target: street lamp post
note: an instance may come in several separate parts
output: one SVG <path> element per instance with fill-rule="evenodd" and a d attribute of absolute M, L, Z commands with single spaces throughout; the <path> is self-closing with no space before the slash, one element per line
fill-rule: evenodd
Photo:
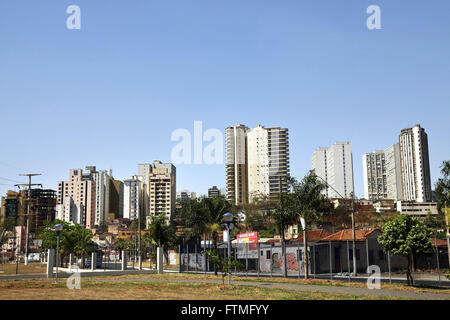
<path fill-rule="evenodd" d="M 223 218 L 227 226 L 228 236 L 228 257 L 230 263 L 231 255 L 231 246 L 230 231 L 230 227 L 233 219 L 233 215 L 231 213 L 227 213 L 223 215 Z M 231 274 L 229 271 L 228 276 L 228 284 L 231 285 Z"/>
<path fill-rule="evenodd" d="M 54 231 L 56 231 L 57 235 L 57 244 L 56 261 L 56 282 L 58 279 L 58 273 L 59 255 L 59 249 L 60 233 L 63 229 L 63 225 L 59 224 L 58 224 L 54 226 Z"/>

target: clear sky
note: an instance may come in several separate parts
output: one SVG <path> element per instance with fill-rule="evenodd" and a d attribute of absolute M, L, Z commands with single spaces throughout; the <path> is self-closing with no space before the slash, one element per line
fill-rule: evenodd
<path fill-rule="evenodd" d="M 25 181 L 18 173 L 35 172 L 44 174 L 34 180 L 55 189 L 59 180 L 67 180 L 69 168 L 82 168 L 86 165 L 96 165 L 98 169 L 112 169 L 116 179 L 124 179 L 137 172 L 137 164 L 158 159 L 167 163 L 175 143 L 170 138 L 174 129 L 185 128 L 192 132 L 194 120 L 203 120 L 203 127 L 221 129 L 240 123 L 253 127 L 258 125 L 287 127 L 290 131 L 291 174 L 300 178 L 311 169 L 311 155 L 317 147 L 330 145 L 336 141 L 352 141 L 356 195 L 363 196 L 362 154 L 385 149 L 397 141 L 401 129 L 420 124 L 428 132 L 432 183 L 438 179 L 441 162 L 450 159 L 450 1 L 324 0 L 44 0 L 40 1 L 0 0 L 0 191 L 3 195 L 13 182 L 6 180 Z M 177 188 L 205 193 L 211 185 L 225 186 L 225 165 L 204 165 L 177 165 Z M 67 7 L 73 3 L 81 7 L 81 30 L 66 29 Z M 367 7 L 373 3 L 381 8 L 381 30 L 367 30 Z"/>

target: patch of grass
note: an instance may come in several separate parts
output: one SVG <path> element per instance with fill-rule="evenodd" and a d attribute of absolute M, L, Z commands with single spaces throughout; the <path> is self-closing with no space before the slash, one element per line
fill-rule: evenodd
<path fill-rule="evenodd" d="M 17 268 L 17 274 L 42 274 L 46 273 L 46 264 L 44 263 L 35 262 L 31 262 L 27 265 L 21 263 L 20 262 Z M 0 264 L 0 276 L 5 275 L 16 274 L 16 264 L 11 263 L 7 263 L 5 264 Z"/>
<path fill-rule="evenodd" d="M 309 285 L 342 287 L 367 288 L 366 282 L 354 282 L 334 280 L 318 279 L 311 279 L 307 280 L 303 279 L 281 278 L 275 277 L 271 278 L 267 277 L 244 277 L 232 276 L 232 282 L 253 282 L 276 283 L 286 284 Z M 170 273 L 164 274 L 138 275 L 115 276 L 111 277 L 107 276 L 103 279 L 131 279 L 138 278 L 143 279 L 148 278 L 163 279 L 167 280 L 176 279 L 190 280 L 188 279 L 203 280 L 220 280 L 222 277 L 212 275 L 202 274 Z M 439 293 L 450 294 L 450 289 L 446 288 L 427 287 L 419 286 L 407 286 L 406 284 L 396 283 L 388 284 L 390 283 L 381 283 L 381 288 L 383 289 L 404 291 L 422 293 Z"/>
<path fill-rule="evenodd" d="M 206 300 L 227 300 L 231 299 L 250 300 L 336 300 L 399 299 L 395 297 L 377 297 L 361 295 L 342 294 L 315 292 L 305 292 L 292 290 L 265 288 L 246 286 L 225 286 L 207 283 L 191 283 L 144 281 L 125 281 L 111 282 L 96 280 L 82 280 L 81 290 L 67 290 L 65 281 L 60 281 L 55 285 L 52 280 L 17 280 L 6 283 L 0 281 L 0 293 L 3 298 L 8 300 L 27 299 L 81 299 L 85 300 L 96 299 L 130 300 L 149 299 L 159 299 Z"/>

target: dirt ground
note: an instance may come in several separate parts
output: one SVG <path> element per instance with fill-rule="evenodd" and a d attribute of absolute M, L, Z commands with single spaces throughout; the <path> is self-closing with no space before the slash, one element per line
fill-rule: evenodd
<path fill-rule="evenodd" d="M 22 264 L 24 263 L 19 263 L 17 270 L 18 270 L 17 274 L 41 274 L 46 273 L 46 264 L 44 263 L 35 262 L 31 262 L 27 265 Z M 16 264 L 10 263 L 6 263 L 4 264 L 0 264 L 0 275 L 12 274 L 16 274 Z"/>
<path fill-rule="evenodd" d="M 82 280 L 80 290 L 71 290 L 66 287 L 66 280 L 61 280 L 56 283 L 52 280 L 44 279 L 40 280 L 17 280 L 0 282 L 0 295 L 3 300 L 109 300 L 203 300 L 235 300 L 238 296 L 240 300 L 316 300 L 330 300 L 381 299 L 372 297 L 343 294 L 334 294 L 315 292 L 301 292 L 292 290 L 260 288 L 240 286 L 223 286 L 218 284 L 200 283 L 152 282 L 153 281 L 104 282 L 92 280 Z M 385 297 L 385 299 L 397 299 L 390 297 Z"/>

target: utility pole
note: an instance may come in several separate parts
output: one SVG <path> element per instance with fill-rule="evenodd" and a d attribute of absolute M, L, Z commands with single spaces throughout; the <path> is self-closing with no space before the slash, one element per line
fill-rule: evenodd
<path fill-rule="evenodd" d="M 142 270 L 142 262 L 141 245 L 141 211 L 139 208 L 138 215 L 138 230 L 139 236 L 138 240 L 139 252 L 139 261 L 138 259 L 139 266 L 139 270 Z"/>
<path fill-rule="evenodd" d="M 351 197 L 351 206 L 352 230 L 352 239 L 353 237 L 352 245 L 353 265 L 353 276 L 356 276 L 357 274 L 356 259 L 356 245 L 355 241 L 356 237 L 355 233 L 355 224 L 354 213 L 355 209 L 354 202 L 354 195 L 352 192 Z"/>
<path fill-rule="evenodd" d="M 21 187 L 28 187 L 28 195 L 26 201 L 27 199 L 28 208 L 26 216 L 26 231 L 25 252 L 25 265 L 29 264 L 28 263 L 28 253 L 29 233 L 29 220 L 31 213 L 31 199 L 32 201 L 31 194 L 31 187 L 34 186 L 40 186 L 42 189 L 42 184 L 32 184 L 31 182 L 31 178 L 34 176 L 38 176 L 42 174 L 20 174 L 20 176 L 27 176 L 29 179 L 29 183 L 27 184 L 16 184 L 15 186 Z"/>
<path fill-rule="evenodd" d="M 355 232 L 354 205 L 354 194 L 352 191 L 351 198 L 351 209 L 352 229 L 352 248 L 353 268 L 353 276 L 357 276 L 356 257 L 356 242 L 355 244 L 356 239 Z M 315 176 L 317 177 L 323 181 L 326 185 L 332 189 L 343 199 L 345 199 L 337 190 L 327 183 L 324 179 L 317 175 Z"/>

